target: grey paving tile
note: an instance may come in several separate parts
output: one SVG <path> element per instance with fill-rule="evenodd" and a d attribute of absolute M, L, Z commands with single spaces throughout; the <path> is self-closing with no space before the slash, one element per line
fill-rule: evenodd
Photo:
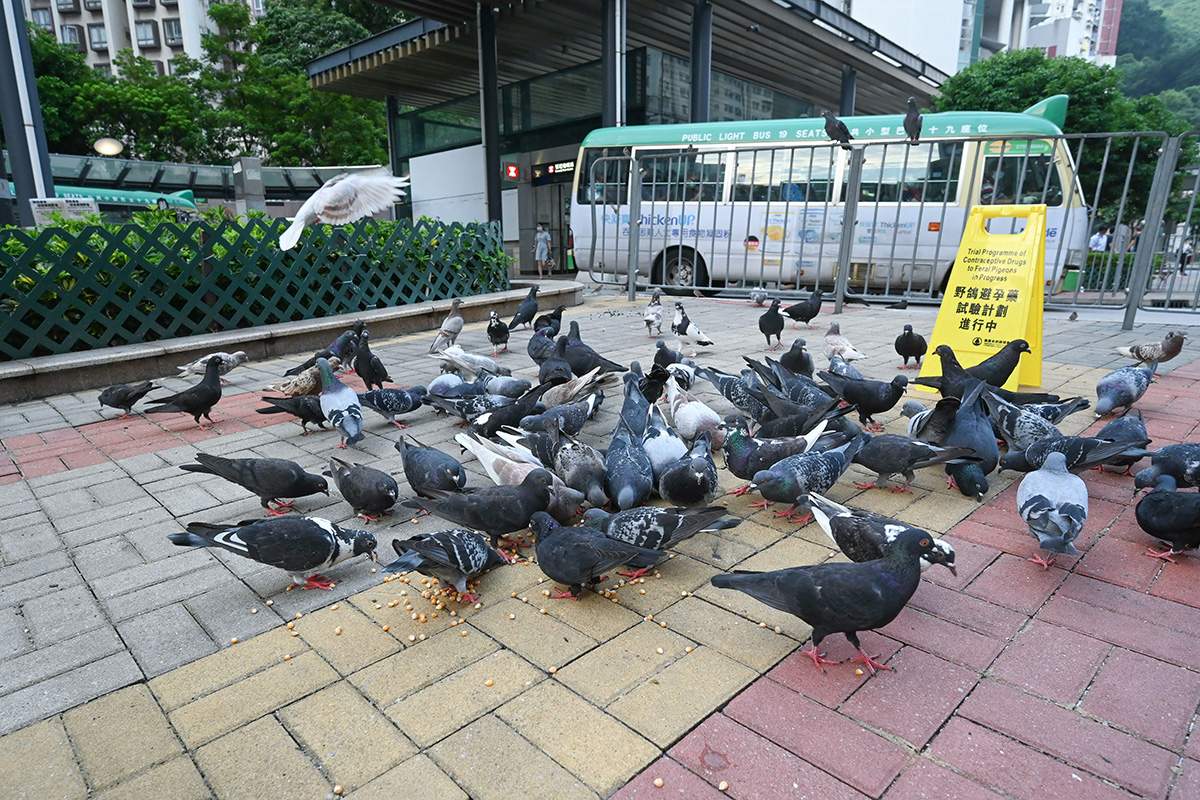
<path fill-rule="evenodd" d="M 86 544 L 72 550 L 71 555 L 76 567 L 87 581 L 91 582 L 111 574 L 143 564 L 144 560 L 135 547 L 123 536 L 117 535 L 99 541 Z"/>
<path fill-rule="evenodd" d="M 0 660 L 8 659 L 31 651 L 34 647 L 32 640 L 28 634 L 23 617 L 18 607 L 0 609 Z"/>
<path fill-rule="evenodd" d="M 112 628 L 105 626 L 55 643 L 6 661 L 0 673 L 0 696 L 16 691 L 125 649 L 124 644 Z"/>
<path fill-rule="evenodd" d="M 129 651 L 147 677 L 153 677 L 216 651 L 216 645 L 188 610 L 180 603 L 174 603 L 150 611 L 117 624 L 117 630 Z"/>
<path fill-rule="evenodd" d="M 22 610 L 29 633 L 38 647 L 45 647 L 109 624 L 87 586 L 79 585 L 30 599 L 23 604 Z"/>
<path fill-rule="evenodd" d="M 142 680 L 144 675 L 128 652 L 118 652 L 17 691 L 0 695 L 0 735 L 16 730 L 53 714 L 58 713 Z"/>
<path fill-rule="evenodd" d="M 184 604 L 212 639 L 220 646 L 226 646 L 234 636 L 243 640 L 281 625 L 284 621 L 275 611 L 273 606 L 266 606 L 263 600 L 243 584 L 232 582 L 186 600 Z"/>

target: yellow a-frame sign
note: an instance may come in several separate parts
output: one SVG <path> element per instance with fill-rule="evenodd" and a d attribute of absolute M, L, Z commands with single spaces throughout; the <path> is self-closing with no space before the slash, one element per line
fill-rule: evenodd
<path fill-rule="evenodd" d="M 1023 355 L 1004 388 L 1016 391 L 1017 385 L 1036 386 L 1041 385 L 1044 288 L 1044 259 L 1046 228 L 1046 204 L 1025 205 L 977 206 L 971 210 L 929 344 L 930 350 L 921 370 L 921 377 L 941 375 L 941 360 L 932 353 L 938 344 L 947 344 L 952 348 L 963 367 L 973 366 L 994 355 L 1010 341 L 1020 338 L 1028 342 L 1031 352 Z M 1018 233 L 988 233 L 986 220 L 998 218 L 1026 218 L 1024 230 Z"/>

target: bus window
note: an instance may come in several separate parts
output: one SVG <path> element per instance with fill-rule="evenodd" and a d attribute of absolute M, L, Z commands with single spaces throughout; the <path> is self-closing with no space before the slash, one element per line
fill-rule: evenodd
<path fill-rule="evenodd" d="M 725 172 L 724 156 L 720 153 L 680 153 L 676 151 L 640 151 L 638 155 L 641 167 L 642 201 L 716 201 L 721 199 Z"/>
<path fill-rule="evenodd" d="M 629 162 L 627 158 L 604 161 L 593 170 L 593 166 L 598 159 L 607 155 L 607 149 L 593 149 L 585 151 L 582 162 L 583 166 L 579 179 L 578 201 L 582 204 L 592 204 L 598 202 L 609 205 L 625 205 L 628 201 L 628 190 Z M 590 183 L 595 178 L 595 184 Z"/>
<path fill-rule="evenodd" d="M 859 202 L 938 202 L 953 201 L 957 194 L 963 145 L 954 143 L 927 143 L 914 146 L 869 147 L 865 150 Z"/>
<path fill-rule="evenodd" d="M 980 186 L 980 202 L 985 205 L 996 204 L 1025 204 L 1044 203 L 1049 206 L 1061 206 L 1063 202 L 1062 184 L 1052 155 L 1006 155 L 985 157 Z"/>
<path fill-rule="evenodd" d="M 829 151 L 812 148 L 754 151 L 735 154 L 733 197 L 735 201 L 821 202 L 828 199 L 834 165 Z"/>

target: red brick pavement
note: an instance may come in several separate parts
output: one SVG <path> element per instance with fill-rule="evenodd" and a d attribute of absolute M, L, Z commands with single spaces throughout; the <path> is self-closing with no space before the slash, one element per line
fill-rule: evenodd
<path fill-rule="evenodd" d="M 613 797 L 619 798 L 709 797 L 723 781 L 734 798 L 813 797 L 957 798 L 1150 798 L 1176 800 L 1200 798 L 1200 733 L 1192 730 L 1200 703 L 1200 557 L 1183 557 L 1174 566 L 1142 555 L 1153 542 L 1135 523 L 1132 478 L 1089 471 L 1090 512 L 1077 559 L 1064 558 L 1047 571 L 1025 560 L 1035 547 L 1015 509 L 1015 484 L 999 494 L 947 534 L 957 551 L 959 575 L 931 569 L 906 611 L 882 631 L 862 635 L 864 647 L 898 670 L 859 677 L 848 663 L 820 674 L 809 659 L 795 652 L 696 728 Z M 1196 439 L 1200 400 L 1190 394 L 1200 375 L 1199 360 L 1161 377 L 1139 403 L 1155 447 Z M 852 656 L 850 645 L 839 636 L 826 640 L 832 658 Z"/>

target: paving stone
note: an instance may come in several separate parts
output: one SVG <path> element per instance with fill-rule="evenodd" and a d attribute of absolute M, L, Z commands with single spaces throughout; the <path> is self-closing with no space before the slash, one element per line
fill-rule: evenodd
<path fill-rule="evenodd" d="M 1140 654 L 1117 648 L 1105 663 L 1080 704 L 1082 710 L 1146 737 L 1175 751 L 1182 748 L 1200 700 L 1200 675 L 1189 669 L 1159 661 Z"/>
<path fill-rule="evenodd" d="M 157 676 L 214 652 L 217 648 L 186 608 L 180 604 L 172 604 L 117 624 L 117 629 L 125 645 L 148 677 Z"/>
<path fill-rule="evenodd" d="M 88 790 L 76 764 L 69 740 L 59 719 L 51 719 L 0 738 L 0 779 L 9 792 L 16 792 L 16 796 L 33 800 L 71 800 L 87 798 Z"/>
<path fill-rule="evenodd" d="M 1145 591 L 1153 582 L 1162 566 L 1157 559 L 1141 557 L 1145 550 L 1144 546 L 1112 537 L 1105 537 L 1094 543 L 1073 571 L 1078 574 L 1139 591 Z"/>
<path fill-rule="evenodd" d="M 1011 639 L 1028 619 L 1026 615 L 926 581 L 922 581 L 909 603 L 910 608 L 926 612 L 989 637 L 999 639 Z"/>
<path fill-rule="evenodd" d="M 63 548 L 53 527 L 41 512 L 20 515 L 20 517 L 8 516 L 6 526 L 7 530 L 0 534 L 0 554 L 6 564 L 15 564 L 26 560 L 38 558 Z"/>
<path fill-rule="evenodd" d="M 314 758 L 331 781 L 350 791 L 381 775 L 416 753 L 416 747 L 401 734 L 391 722 L 347 683 L 339 682 L 279 711 L 279 719 L 307 752 Z"/>
<path fill-rule="evenodd" d="M 123 536 L 118 535 L 76 548 L 71 551 L 71 557 L 77 568 L 88 582 L 143 564 L 143 559 L 136 548 Z"/>
<path fill-rule="evenodd" d="M 966 589 L 967 594 L 1027 614 L 1033 614 L 1041 608 L 1066 577 L 1066 572 L 1058 569 L 1044 570 L 1022 558 L 1007 554 L 1000 554 Z"/>
<path fill-rule="evenodd" d="M 999 800 L 1001 795 L 926 758 L 918 758 L 902 773 L 886 794 L 887 800 L 925 800 L 929 798 L 954 798 L 954 800 Z"/>
<path fill-rule="evenodd" d="M 639 800 L 643 798 L 652 798 L 652 800 L 667 800 L 671 798 L 682 798 L 686 800 L 719 800 L 725 795 L 671 758 L 662 758 L 657 761 L 612 796 L 609 800 Z M 663 781 L 661 786 L 654 785 L 657 780 Z"/>
<path fill-rule="evenodd" d="M 197 750 L 194 758 L 217 795 L 228 800 L 261 800 L 265 786 L 278 797 L 320 798 L 329 793 L 332 786 L 302 752 L 297 744 L 274 718 L 268 716 L 246 725 Z"/>
<path fill-rule="evenodd" d="M 922 577 L 926 580 L 944 587 L 959 590 L 963 589 L 977 578 L 988 566 L 993 564 L 1001 553 L 993 548 L 960 539 L 952 534 L 941 538 L 955 548 L 955 560 L 957 576 L 944 569 L 932 570 L 923 573 Z"/>
<path fill-rule="evenodd" d="M 685 654 L 685 648 L 694 643 L 668 628 L 662 628 L 656 622 L 644 621 L 629 630 L 589 651 L 556 673 L 556 677 L 575 692 L 603 708 L 644 682 Z"/>
<path fill-rule="evenodd" d="M 30 653 L 6 661 L 0 677 L 0 695 L 10 693 L 118 652 L 124 649 L 120 640 L 111 628 L 105 627 L 90 631 L 68 639 L 62 639 L 49 646 L 42 647 Z"/>
<path fill-rule="evenodd" d="M 116 690 L 142 680 L 143 676 L 133 660 L 127 653 L 119 652 L 89 662 L 73 670 L 60 672 L 53 677 L 12 692 L 0 696 L 0 734 L 7 733 Z"/>
<path fill-rule="evenodd" d="M 579 601 L 563 600 L 553 601 L 537 595 L 532 595 L 529 603 L 523 603 L 518 599 L 509 599 L 483 609 L 471 618 L 470 625 L 479 629 L 542 669 L 562 666 L 597 645 L 596 640 L 547 614 L 539 614 L 540 603 L 571 602 L 587 603 L 595 614 L 609 613 L 611 604 L 607 600 L 588 592 Z M 619 609 L 611 613 L 625 615 L 629 613 Z M 514 621 L 507 618 L 514 614 Z"/>
<path fill-rule="evenodd" d="M 261 599 L 242 584 L 235 582 L 226 582 L 222 586 L 184 601 L 184 605 L 215 643 L 220 647 L 228 646 L 233 637 L 243 641 L 277 627 L 283 623 L 279 615 Z"/>
<path fill-rule="evenodd" d="M 952 661 L 979 670 L 985 669 L 1005 647 L 1004 641 L 988 637 L 925 613 L 906 607 L 894 621 L 880 630 L 886 635 Z"/>
<path fill-rule="evenodd" d="M 1057 594 L 1038 617 L 1043 621 L 1069 628 L 1083 634 L 1172 663 L 1187 666 L 1194 662 L 1194 654 L 1200 646 L 1197 637 L 1164 628 L 1133 616 L 1110 611 Z"/>
<path fill-rule="evenodd" d="M 498 708 L 494 714 L 602 796 L 608 796 L 660 754 L 659 748 L 555 681 L 549 680 L 541 683 Z M 570 720 L 570 735 L 564 735 L 561 727 L 564 720 Z"/>
<path fill-rule="evenodd" d="M 182 747 L 152 695 L 143 684 L 129 687 L 97 699 L 64 714 L 63 721 L 79 754 L 90 787 L 94 790 L 106 788 L 181 753 Z"/>
<path fill-rule="evenodd" d="M 761 673 L 774 666 L 796 647 L 795 640 L 775 633 L 773 629 L 763 628 L 733 613 L 717 607 L 705 600 L 692 596 L 681 600 L 655 617 L 655 621 L 666 622 L 669 628 L 692 640 L 711 647 L 725 655 L 744 664 Z"/>
<path fill-rule="evenodd" d="M 680 600 L 684 592 L 694 591 L 708 584 L 712 576 L 720 572 L 707 563 L 679 554 L 658 566 L 660 578 L 647 575 L 645 582 L 636 586 L 628 585 L 619 591 L 620 606 L 629 610 L 641 617 L 656 614 Z M 612 636 L 599 636 L 581 625 L 581 630 L 602 641 Z M 579 613 L 582 609 L 574 609 L 563 603 L 569 612 Z M 559 613 L 557 609 L 552 607 L 551 613 Z M 646 594 L 639 594 L 644 589 Z M 618 615 L 615 620 L 622 620 Z"/>
<path fill-rule="evenodd" d="M 70 569 L 70 562 L 65 552 L 60 549 L 56 549 L 39 557 L 27 559 L 7 567 L 0 574 L 0 598 L 5 598 L 8 591 L 30 580 L 48 575 L 48 574 Z M 23 594 L 19 599 L 1 603 L 0 605 L 8 605 L 25 598 Z"/>
<path fill-rule="evenodd" d="M 36 645 L 42 647 L 108 624 L 88 589 L 81 585 L 32 599 L 23 604 L 22 613 Z"/>
<path fill-rule="evenodd" d="M 771 679 L 790 689 L 831 708 L 836 708 L 870 679 L 867 673 L 858 676 L 852 664 L 846 664 L 818 669 L 809 657 L 797 649 L 766 675 Z M 902 647 L 898 642 L 870 631 L 859 634 L 860 641 L 866 651 L 883 663 L 887 663 Z M 821 652 L 827 655 L 831 646 L 838 648 L 836 654 L 844 660 L 855 654 L 849 643 L 839 636 L 833 636 L 822 642 Z"/>
<path fill-rule="evenodd" d="M 347 800 L 469 800 L 468 796 L 426 755 L 416 755 L 347 796 Z"/>
<path fill-rule="evenodd" d="M 169 797 L 173 800 L 206 800 L 213 796 L 190 758 L 180 757 L 171 760 L 112 788 L 95 795 L 95 800 L 158 800 Z"/>
<path fill-rule="evenodd" d="M 17 607 L 12 607 L 0 610 L 0 661 L 29 652 L 34 646 L 27 629 L 25 621 Z"/>
<path fill-rule="evenodd" d="M 349 681 L 379 707 L 383 709 L 424 688 L 499 649 L 499 644 L 478 630 L 463 638 L 456 629 L 449 629 L 379 661 L 350 676 Z"/>
<path fill-rule="evenodd" d="M 430 754 L 437 764 L 476 800 L 510 800 L 517 797 L 550 797 L 572 800 L 579 798 L 598 799 L 598 795 L 493 715 L 487 715 L 460 730 L 430 750 Z M 511 765 L 521 765 L 516 770 Z"/>
<path fill-rule="evenodd" d="M 1112 648 L 1109 643 L 1034 619 L 1006 649 L 992 667 L 992 676 L 1065 704 L 1074 704 L 1091 682 L 1098 668 Z"/>

